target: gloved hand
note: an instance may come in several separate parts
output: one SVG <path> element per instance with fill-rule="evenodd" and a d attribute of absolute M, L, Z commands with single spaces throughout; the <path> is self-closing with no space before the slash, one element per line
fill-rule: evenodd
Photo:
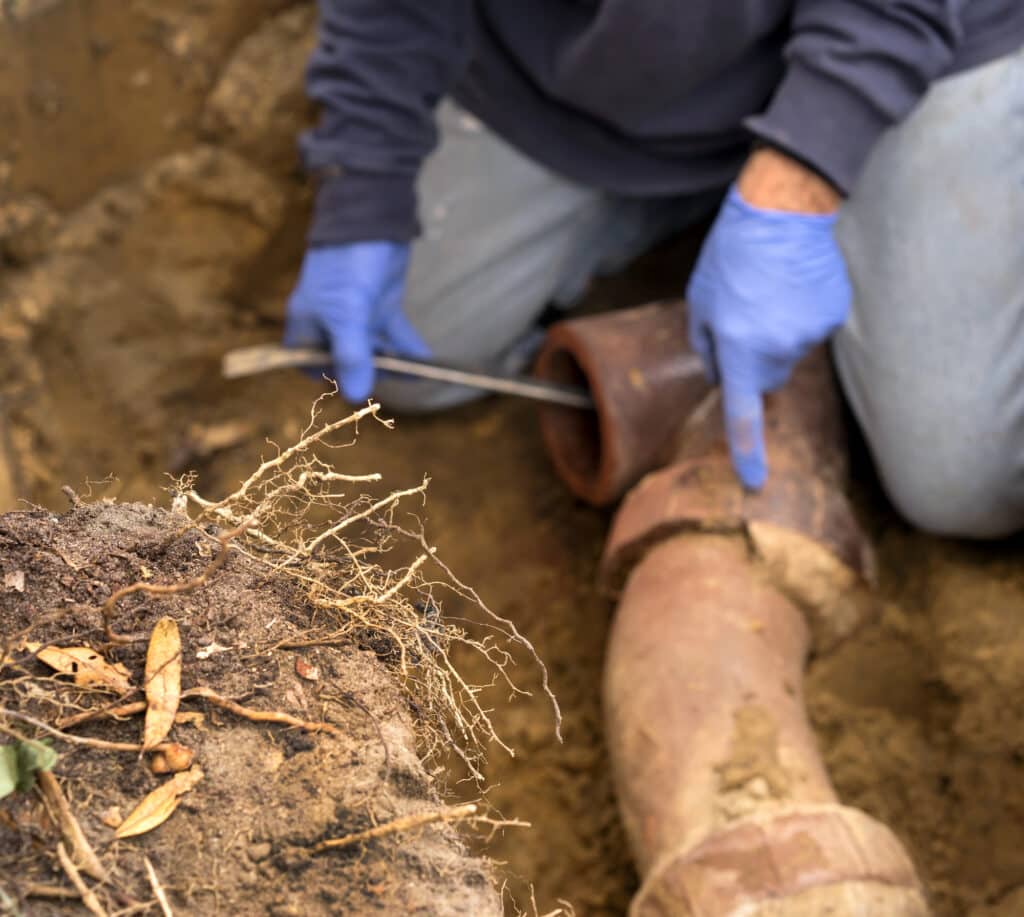
<path fill-rule="evenodd" d="M 744 486 L 755 490 L 763 486 L 767 476 L 763 431 L 762 395 L 784 385 L 797 361 L 844 324 L 852 295 L 844 260 L 833 234 L 836 214 L 807 214 L 760 209 L 747 204 L 734 186 L 729 192 L 702 249 L 687 290 L 690 344 L 702 358 L 712 381 L 721 383 L 726 429 L 733 465 Z"/>
<path fill-rule="evenodd" d="M 410 253 L 409 244 L 384 241 L 368 241 L 331 246 L 310 248 L 305 255 L 297 284 L 289 300 L 283 344 L 292 347 L 326 347 L 330 349 L 340 389 L 346 399 L 354 403 L 365 402 L 374 388 L 375 372 L 371 357 L 378 351 L 421 359 L 430 357 L 430 349 L 401 310 Z"/>

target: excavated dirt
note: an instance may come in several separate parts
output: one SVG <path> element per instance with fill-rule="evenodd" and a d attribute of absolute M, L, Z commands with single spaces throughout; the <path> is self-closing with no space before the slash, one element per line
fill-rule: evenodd
<path fill-rule="evenodd" d="M 166 823 L 141 836 L 116 841 L 107 812 L 125 814 L 167 778 L 155 776 L 138 754 L 61 743 L 56 773 L 88 839 L 113 878 L 95 891 L 108 912 L 152 899 L 143 858 L 148 855 L 179 913 L 304 915 L 349 913 L 500 914 L 501 906 L 488 866 L 469 855 L 452 827 L 443 825 L 373 839 L 350 848 L 314 853 L 313 845 L 398 818 L 439 809 L 438 793 L 419 760 L 410 703 L 378 655 L 355 645 L 282 651 L 277 644 L 304 638 L 312 615 L 299 592 L 234 550 L 225 563 L 202 587 L 171 596 L 130 595 L 119 603 L 112 621 L 115 631 L 148 634 L 163 615 L 174 619 L 181 631 L 182 688 L 204 686 L 253 710 L 284 712 L 302 720 L 333 723 L 330 734 L 253 722 L 202 701 L 183 701 L 181 709 L 205 714 L 201 722 L 173 726 L 169 739 L 189 747 L 204 776 Z M 209 568 L 216 546 L 166 511 L 137 504 L 99 504 L 74 508 L 59 517 L 43 510 L 0 515 L 0 575 L 7 586 L 0 602 L 0 632 L 11 660 L 0 682 L 0 706 L 52 723 L 61 715 L 110 706 L 116 697 L 57 678 L 28 649 L 15 649 L 26 639 L 45 645 L 102 647 L 104 624 L 95 610 L 115 589 L 141 581 L 183 583 Z M 0 802 L 0 873 L 5 892 L 35 915 L 77 912 L 78 904 L 48 901 L 38 889 L 61 884 L 53 852 L 60 835 L 34 794 L 15 794 Z M 139 742 L 141 716 L 67 727 L 76 736 L 115 742 Z M 146 640 L 107 650 L 106 659 L 125 665 L 136 687 L 143 682 Z"/>
<path fill-rule="evenodd" d="M 128 499 L 161 499 L 162 472 L 197 468 L 211 497 L 226 492 L 253 467 L 265 437 L 293 440 L 319 387 L 295 373 L 227 384 L 218 378 L 218 357 L 225 348 L 275 338 L 301 250 L 308 198 L 291 154 L 293 135 L 308 114 L 299 83 L 313 24 L 310 4 L 243 0 L 118 4 L 54 0 L 0 6 L 0 236 L 0 506 L 13 509 L 16 494 L 47 506 L 60 506 L 59 485 L 118 475 L 101 493 Z M 938 917 L 1009 917 L 1024 911 L 1024 666 L 1019 610 L 1024 606 L 1024 544 L 970 546 L 924 538 L 904 529 L 869 484 L 861 495 L 879 552 L 883 613 L 830 657 L 812 662 L 806 691 L 826 758 L 842 798 L 889 823 L 907 844 L 927 882 Z M 402 420 L 396 433 L 371 432 L 360 446 L 360 461 L 401 483 L 433 475 L 426 523 L 443 556 L 495 611 L 516 621 L 547 662 L 566 717 L 560 745 L 533 669 L 523 668 L 522 680 L 535 694 L 508 704 L 507 692 L 494 690 L 495 727 L 518 753 L 514 761 L 496 750 L 489 766 L 490 798 L 504 814 L 530 820 L 534 828 L 497 839 L 490 852 L 507 863 L 519 894 L 533 881 L 540 914 L 568 898 L 582 915 L 621 915 L 635 882 L 614 808 L 601 737 L 599 674 L 610 608 L 593 584 L 607 518 L 574 502 L 550 475 L 529 406 L 496 401 L 432 419 Z M 680 291 L 683 251 L 670 247 L 594 293 L 591 306 L 627 305 Z"/>
<path fill-rule="evenodd" d="M 807 685 L 813 721 L 819 732 L 829 770 L 846 801 L 882 818 L 906 841 L 928 885 L 937 914 L 1006 917 L 1021 913 L 1024 890 L 1024 723 L 1019 702 L 1024 685 L 1024 639 L 1021 632 L 1021 610 L 1024 606 L 1024 544 L 1019 539 L 998 545 L 964 545 L 926 538 L 891 520 L 878 539 L 882 568 L 883 609 L 880 619 L 830 657 L 813 664 Z"/>

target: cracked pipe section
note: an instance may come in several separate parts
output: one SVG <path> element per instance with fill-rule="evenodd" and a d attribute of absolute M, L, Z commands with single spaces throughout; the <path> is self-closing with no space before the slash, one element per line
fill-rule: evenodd
<path fill-rule="evenodd" d="M 660 397 L 649 381 L 664 378 L 679 386 L 686 307 L 678 302 L 564 323 L 539 359 L 543 376 L 559 377 L 558 363 L 568 351 L 599 404 L 598 422 L 554 429 L 551 415 L 545 420 L 549 447 L 565 478 L 566 456 L 591 456 L 588 467 L 605 497 L 657 460 L 665 463 L 630 491 L 615 518 L 605 552 L 604 575 L 621 596 L 609 640 L 604 688 L 607 734 L 621 810 L 643 883 L 631 907 L 632 917 L 855 917 L 922 917 L 929 912 L 914 867 L 900 842 L 885 825 L 839 801 L 824 768 L 804 707 L 801 682 L 808 653 L 831 649 L 872 613 L 871 554 L 845 496 L 846 455 L 841 408 L 824 348 L 804 360 L 785 389 L 766 401 L 766 442 L 771 477 L 760 494 L 743 492 L 732 471 L 716 404 L 706 402 L 706 391 L 675 389 L 671 398 Z M 649 330 L 653 324 L 662 330 L 629 349 L 617 344 L 630 326 Z M 634 362 L 644 383 L 631 386 L 628 376 Z M 656 446 L 637 446 L 654 429 Z M 704 407 L 682 422 L 703 396 Z"/>

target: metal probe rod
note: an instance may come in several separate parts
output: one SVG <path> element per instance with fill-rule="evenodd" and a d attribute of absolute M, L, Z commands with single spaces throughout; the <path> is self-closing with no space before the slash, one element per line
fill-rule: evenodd
<path fill-rule="evenodd" d="M 410 358 L 379 354 L 374 356 L 373 361 L 377 369 L 445 383 L 461 385 L 493 392 L 512 395 L 578 409 L 594 410 L 594 403 L 589 393 L 583 389 L 539 380 L 524 376 L 508 376 L 491 373 L 484 370 Z M 280 368 L 311 368 L 330 365 L 331 357 L 326 350 L 307 348 L 285 348 L 275 345 L 260 345 L 233 350 L 225 354 L 222 363 L 222 373 L 225 378 L 238 378 Z"/>

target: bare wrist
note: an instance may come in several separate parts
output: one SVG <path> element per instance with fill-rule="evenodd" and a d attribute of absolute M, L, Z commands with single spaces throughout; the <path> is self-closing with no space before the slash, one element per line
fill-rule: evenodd
<path fill-rule="evenodd" d="M 798 161 L 775 149 L 766 147 L 755 150 L 748 159 L 737 180 L 737 188 L 742 199 L 752 206 L 779 211 L 812 214 L 831 214 L 838 210 L 843 199 L 837 189 L 821 176 Z"/>

